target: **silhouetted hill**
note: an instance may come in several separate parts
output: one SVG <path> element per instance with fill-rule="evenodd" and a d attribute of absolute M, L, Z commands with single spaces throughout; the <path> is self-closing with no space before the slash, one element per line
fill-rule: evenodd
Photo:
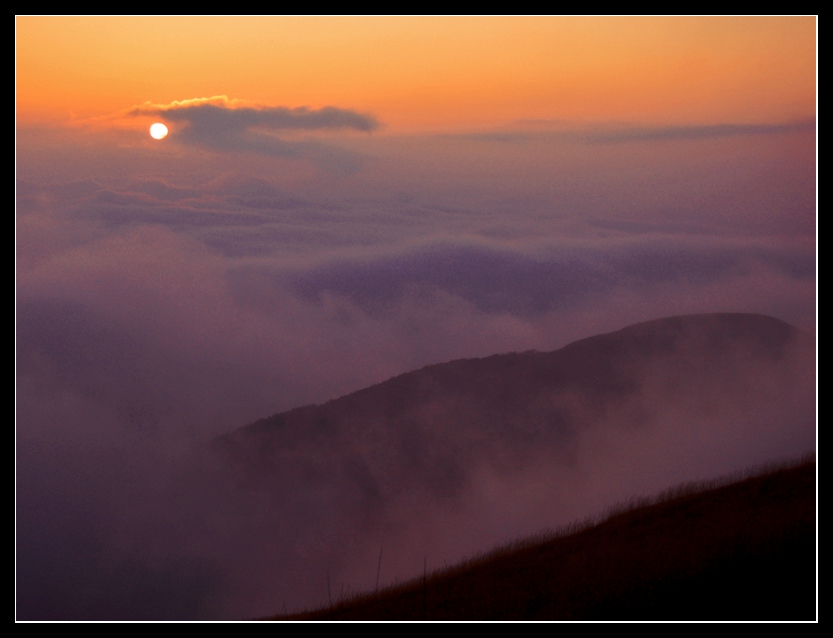
<path fill-rule="evenodd" d="M 813 620 L 816 616 L 815 461 L 808 462 L 713 489 L 688 487 L 653 504 L 617 514 L 601 523 L 566 536 L 527 542 L 375 594 L 356 597 L 328 608 L 272 619 L 321 620 L 650 620 Z"/>
<path fill-rule="evenodd" d="M 742 314 L 712 314 L 675 317 L 642 323 L 611 333 L 580 340 L 556 351 L 545 353 L 534 351 L 500 354 L 478 359 L 464 359 L 428 366 L 320 405 L 311 405 L 263 419 L 241 429 L 239 433 L 247 436 L 288 431 L 301 424 L 311 424 L 321 431 L 351 425 L 354 417 L 362 417 L 362 424 L 380 419 L 395 420 L 442 395 L 450 395 L 486 409 L 515 414 L 518 407 L 533 400 L 546 389 L 576 389 L 593 392 L 604 398 L 620 396 L 635 390 L 635 373 L 646 360 L 674 358 L 681 364 L 698 365 L 698 372 L 710 372 L 737 357 L 775 362 L 783 361 L 790 347 L 812 348 L 812 338 L 788 324 L 764 315 Z"/>
<path fill-rule="evenodd" d="M 712 393 L 714 401 L 759 401 L 758 392 L 772 394 L 772 385 L 789 397 L 812 389 L 813 338 L 776 318 L 750 314 L 711 314 L 667 318 L 639 324 L 608 334 L 584 339 L 552 352 L 527 351 L 431 365 L 325 403 L 298 408 L 257 421 L 217 440 L 217 444 L 248 464 L 268 470 L 269 458 L 283 451 L 296 454 L 307 448 L 335 447 L 355 449 L 354 475 L 379 481 L 378 462 L 395 461 L 395 466 L 417 471 L 428 488 L 439 495 L 455 492 L 464 478 L 466 459 L 485 454 L 493 463 L 512 465 L 517 455 L 542 446 L 560 449 L 562 455 L 569 455 L 577 432 L 591 424 L 614 418 L 622 426 L 647 420 L 658 403 L 684 403 L 694 396 L 697 400 Z M 762 373 L 771 373 L 770 378 L 760 379 Z"/>

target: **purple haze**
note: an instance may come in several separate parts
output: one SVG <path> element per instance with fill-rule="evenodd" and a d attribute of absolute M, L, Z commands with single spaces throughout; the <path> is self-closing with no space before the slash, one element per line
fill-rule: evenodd
<path fill-rule="evenodd" d="M 332 581 L 332 596 L 372 586 L 379 547 L 384 548 L 383 582 L 417 573 L 426 555 L 433 568 L 506 540 L 586 516 L 629 496 L 814 450 L 814 435 L 778 447 L 779 433 L 757 448 L 743 434 L 721 439 L 717 458 L 709 430 L 738 415 L 717 414 L 698 434 L 702 450 L 664 430 L 655 437 L 600 441 L 577 475 L 549 469 L 545 458 L 531 457 L 505 477 L 484 467 L 471 469 L 467 491 L 457 499 L 419 497 L 394 504 L 383 526 L 362 528 L 349 504 L 298 498 L 296 510 L 274 508 L 267 494 L 232 483 L 201 451 L 210 439 L 273 413 L 328 400 L 432 363 L 512 351 L 553 350 L 575 340 L 664 316 L 709 312 L 752 312 L 770 315 L 815 335 L 816 260 L 815 129 L 804 124 L 786 127 L 589 131 L 579 135 L 519 129 L 479 135 L 362 138 L 338 135 L 305 140 L 297 154 L 268 153 L 257 147 L 169 141 L 154 145 L 124 135 L 25 129 L 18 132 L 17 209 L 17 618 L 230 618 L 270 614 L 326 601 L 326 577 Z"/>

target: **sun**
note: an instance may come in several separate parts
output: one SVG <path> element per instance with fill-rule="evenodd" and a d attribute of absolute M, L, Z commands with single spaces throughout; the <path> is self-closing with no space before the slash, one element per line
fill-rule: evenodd
<path fill-rule="evenodd" d="M 168 129 L 165 124 L 161 123 L 155 123 L 150 126 L 150 134 L 154 139 L 159 140 L 165 138 L 168 134 Z"/>

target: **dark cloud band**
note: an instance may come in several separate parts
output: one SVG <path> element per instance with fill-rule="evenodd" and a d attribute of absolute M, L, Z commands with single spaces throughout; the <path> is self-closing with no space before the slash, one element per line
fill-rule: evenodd
<path fill-rule="evenodd" d="M 276 107 L 230 107 L 222 103 L 195 102 L 184 106 L 168 107 L 164 106 L 138 107 L 129 113 L 134 116 L 153 116 L 183 125 L 176 135 L 181 142 L 209 147 L 216 150 L 235 151 L 251 151 L 284 158 L 316 157 L 321 155 L 321 145 L 308 142 L 287 141 L 281 138 L 281 134 L 300 131 L 307 132 L 349 130 L 369 133 L 379 128 L 379 121 L 374 116 L 332 106 L 319 109 Z"/>
<path fill-rule="evenodd" d="M 627 126 L 619 128 L 593 128 L 573 130 L 544 129 L 531 131 L 525 130 L 516 130 L 458 134 L 447 136 L 483 142 L 502 143 L 517 143 L 543 139 L 548 139 L 567 142 L 599 143 L 648 142 L 712 139 L 741 136 L 758 136 L 812 132 L 816 126 L 814 118 L 786 123 L 740 124 L 691 125 L 687 126 Z"/>

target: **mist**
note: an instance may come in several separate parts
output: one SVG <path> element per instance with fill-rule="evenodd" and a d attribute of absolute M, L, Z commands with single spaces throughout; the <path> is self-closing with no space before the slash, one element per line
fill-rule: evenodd
<path fill-rule="evenodd" d="M 324 438 L 267 475 L 267 482 L 215 452 L 214 439 L 270 415 L 334 399 L 430 364 L 510 352 L 546 351 L 643 321 L 694 313 L 758 313 L 778 319 L 816 337 L 815 131 L 800 123 L 738 130 L 723 127 L 691 133 L 552 134 L 518 126 L 484 135 L 368 136 L 362 133 L 296 133 L 290 143 L 312 151 L 295 154 L 177 136 L 161 151 L 130 131 L 22 129 L 18 132 L 16 292 L 17 617 L 23 619 L 138 619 L 247 618 L 299 609 L 374 586 L 380 551 L 382 586 L 465 557 L 503 542 L 600 513 L 615 503 L 669 487 L 815 451 L 813 363 L 801 358 L 727 369 L 682 392 L 669 382 L 683 373 L 663 367 L 640 371 L 641 387 L 612 413 L 597 414 L 578 397 L 561 397 L 574 407 L 574 429 L 551 441 L 534 432 L 500 439 L 473 425 L 410 433 L 413 465 L 385 458 L 385 435 L 371 430 Z M 340 113 L 371 129 L 377 120 L 343 109 Z"/>

